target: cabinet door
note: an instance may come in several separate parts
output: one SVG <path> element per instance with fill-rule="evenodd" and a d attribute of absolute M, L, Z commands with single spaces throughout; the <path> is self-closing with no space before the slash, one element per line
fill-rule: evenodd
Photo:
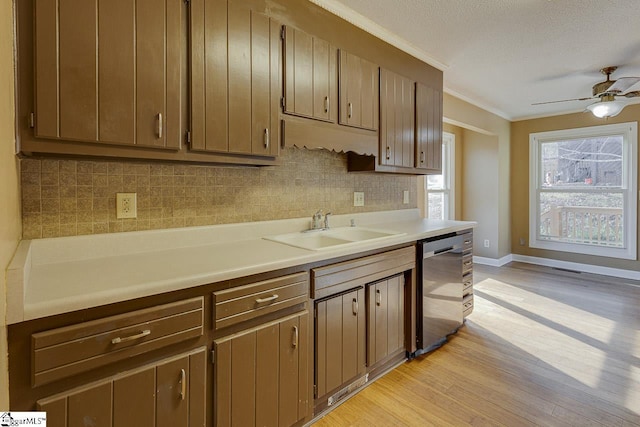
<path fill-rule="evenodd" d="M 442 167 L 442 92 L 420 83 L 416 83 L 416 168 L 427 169 L 434 173 L 441 173 Z"/>
<path fill-rule="evenodd" d="M 191 5 L 191 99 L 192 123 L 191 150 L 263 156 L 278 156 L 279 145 L 278 106 L 280 92 L 280 55 L 281 45 L 279 35 L 280 26 L 265 16 L 257 13 L 240 4 L 223 0 L 192 0 Z"/>
<path fill-rule="evenodd" d="M 378 109 L 379 73 L 378 66 L 341 49 L 340 53 L 339 76 L 339 90 L 340 106 L 339 123 L 345 125 L 371 130 L 378 130 Z"/>
<path fill-rule="evenodd" d="M 368 347 L 367 362 L 370 367 L 401 351 L 404 347 L 404 276 L 400 275 L 368 285 L 367 289 L 368 297 Z"/>
<path fill-rule="evenodd" d="M 290 27 L 283 27 L 284 43 L 284 100 L 283 105 L 285 113 L 326 121 L 335 122 L 336 118 L 334 103 L 334 93 L 336 89 L 336 64 L 337 50 L 327 42 L 323 40 Z"/>
<path fill-rule="evenodd" d="M 309 411 L 308 398 L 308 313 L 304 312 L 228 337 L 214 341 L 215 361 L 214 386 L 215 426 L 252 426 L 256 425 L 281 426 L 289 426 L 306 417 Z"/>
<path fill-rule="evenodd" d="M 384 165 L 406 167 L 414 167 L 415 136 L 414 121 L 415 123 L 414 99 L 415 83 L 407 78 L 381 68 L 380 73 L 380 163 Z"/>
<path fill-rule="evenodd" d="M 364 289 L 360 288 L 316 303 L 315 335 L 316 345 L 316 358 L 315 375 L 316 397 L 322 397 L 336 390 L 354 380 L 365 372 L 365 320 Z"/>
<path fill-rule="evenodd" d="M 38 409 L 48 413 L 47 424 L 55 427 L 70 427 L 91 425 L 113 427 L 144 426 L 204 426 L 206 417 L 205 399 L 206 367 L 206 347 L 192 353 L 167 359 L 156 364 L 118 375 L 114 377 L 39 401 L 37 405 Z"/>
<path fill-rule="evenodd" d="M 35 4 L 35 136 L 53 139 L 179 149 L 181 140 L 180 115 L 181 14 L 182 1 L 178 0 L 144 0 L 136 2 L 117 0 L 97 3 L 80 0 L 38 0 Z"/>

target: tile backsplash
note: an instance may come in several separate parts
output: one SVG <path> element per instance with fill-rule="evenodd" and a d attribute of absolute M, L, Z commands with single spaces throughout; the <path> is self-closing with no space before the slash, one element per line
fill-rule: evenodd
<path fill-rule="evenodd" d="M 326 151 L 289 148 L 282 151 L 283 165 L 270 167 L 232 167 L 133 161 L 107 161 L 43 159 L 29 158 L 20 160 L 21 175 L 23 238 L 27 239 L 192 226 L 304 217 L 310 217 L 318 209 L 340 214 L 414 208 L 417 204 L 416 178 L 411 176 L 347 173 L 347 154 Z M 116 219 L 115 199 L 118 192 L 137 192 L 137 219 Z M 363 191 L 365 195 L 365 207 L 353 207 L 353 191 Z M 410 204 L 403 204 L 403 190 L 410 191 Z"/>

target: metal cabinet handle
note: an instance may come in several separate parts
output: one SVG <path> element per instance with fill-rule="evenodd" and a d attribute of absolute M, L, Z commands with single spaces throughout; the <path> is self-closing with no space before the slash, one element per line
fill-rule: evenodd
<path fill-rule="evenodd" d="M 425 158 L 424 151 L 421 151 L 420 156 L 420 163 L 424 163 L 425 162 Z"/>
<path fill-rule="evenodd" d="M 380 290 L 376 290 L 376 305 L 380 306 L 382 301 L 382 298 Z"/>
<path fill-rule="evenodd" d="M 180 395 L 179 395 L 181 400 L 185 400 L 186 396 L 186 373 L 185 369 L 181 369 L 181 376 L 180 380 L 181 388 Z"/>
<path fill-rule="evenodd" d="M 157 119 L 158 126 L 157 133 L 158 135 L 158 139 L 162 139 L 163 126 L 163 122 L 162 113 L 158 113 L 158 121 Z"/>
<path fill-rule="evenodd" d="M 468 262 L 464 262 L 464 266 L 468 266 L 473 264 L 473 262 L 471 261 L 466 261 Z"/>
<path fill-rule="evenodd" d="M 348 104 L 348 118 L 352 118 L 353 109 L 353 105 L 350 101 Z"/>
<path fill-rule="evenodd" d="M 390 158 L 390 148 L 388 145 L 386 148 L 386 159 L 389 160 Z"/>
<path fill-rule="evenodd" d="M 264 146 L 265 148 L 269 148 L 270 141 L 269 130 L 268 128 L 265 128 L 264 133 Z"/>
<path fill-rule="evenodd" d="M 297 326 L 293 326 L 293 338 L 292 347 L 295 348 L 297 347 L 299 338 L 299 333 L 298 328 Z"/>
<path fill-rule="evenodd" d="M 324 112 L 327 113 L 329 112 L 329 97 L 327 96 L 325 96 L 324 101 Z"/>
<path fill-rule="evenodd" d="M 464 243 L 466 245 L 470 244 L 473 242 L 470 240 L 465 240 Z"/>
<path fill-rule="evenodd" d="M 117 337 L 112 339 L 111 342 L 113 344 L 117 344 L 121 343 L 138 339 L 147 336 L 151 334 L 151 330 L 144 330 L 136 334 L 122 338 L 123 337 Z"/>
<path fill-rule="evenodd" d="M 264 298 L 259 298 L 255 300 L 258 304 L 272 301 L 276 300 L 279 296 L 278 294 L 273 294 L 272 296 Z"/>
<path fill-rule="evenodd" d="M 352 301 L 352 309 L 353 315 L 357 315 L 359 307 L 358 306 L 358 302 L 356 298 L 355 297 Z"/>

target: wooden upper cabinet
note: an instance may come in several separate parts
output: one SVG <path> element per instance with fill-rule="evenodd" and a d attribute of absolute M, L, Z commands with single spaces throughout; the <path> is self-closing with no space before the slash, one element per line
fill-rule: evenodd
<path fill-rule="evenodd" d="M 39 0 L 34 2 L 34 88 L 35 92 L 34 113 L 35 137 L 50 139 L 179 149 L 181 139 L 181 77 L 180 73 L 182 37 L 181 10 L 182 0 L 140 0 L 136 2 L 117 0 L 101 2 L 78 0 Z"/>
<path fill-rule="evenodd" d="M 415 82 L 381 67 L 380 72 L 380 130 L 379 134 L 380 140 L 380 165 L 414 168 L 415 134 L 414 124 L 415 120 L 414 100 Z"/>
<path fill-rule="evenodd" d="M 378 102 L 379 82 L 379 67 L 368 61 L 340 49 L 339 64 L 339 97 L 340 101 L 339 124 L 377 131 L 378 129 L 378 118 L 379 106 Z"/>
<path fill-rule="evenodd" d="M 323 40 L 290 27 L 283 27 L 282 32 L 284 40 L 284 92 L 283 109 L 285 113 L 331 122 L 337 122 L 336 87 L 336 66 L 337 50 L 327 42 Z"/>
<path fill-rule="evenodd" d="M 278 105 L 280 96 L 280 26 L 268 18 L 238 3 L 225 0 L 191 0 L 191 146 L 191 150 L 259 156 L 277 156 L 279 151 Z"/>
<path fill-rule="evenodd" d="M 415 167 L 421 169 L 425 169 L 432 173 L 439 174 L 442 170 L 442 91 L 420 83 L 416 83 L 416 150 Z"/>

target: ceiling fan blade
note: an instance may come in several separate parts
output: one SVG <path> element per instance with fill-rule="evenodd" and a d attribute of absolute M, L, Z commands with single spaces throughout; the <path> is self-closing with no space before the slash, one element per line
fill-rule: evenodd
<path fill-rule="evenodd" d="M 625 96 L 623 97 L 629 98 L 640 97 L 640 91 L 633 91 L 619 96 Z"/>
<path fill-rule="evenodd" d="M 640 77 L 623 77 L 616 80 L 606 91 L 606 93 L 621 94 L 634 85 L 640 81 Z"/>
<path fill-rule="evenodd" d="M 547 104 L 564 102 L 575 101 L 582 101 L 594 99 L 591 97 L 587 97 L 585 98 L 580 98 L 570 99 L 551 101 L 541 102 L 535 103 L 530 104 L 532 105 L 540 105 Z"/>

